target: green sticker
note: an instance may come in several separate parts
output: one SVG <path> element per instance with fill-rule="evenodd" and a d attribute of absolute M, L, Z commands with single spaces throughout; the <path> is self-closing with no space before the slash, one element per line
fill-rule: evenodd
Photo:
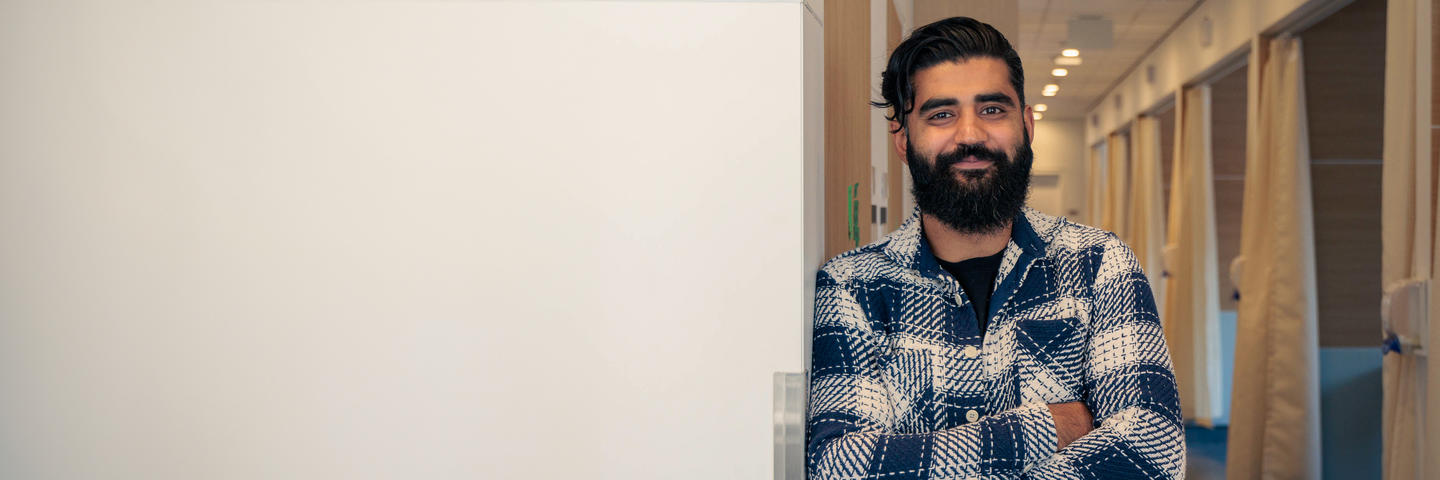
<path fill-rule="evenodd" d="M 853 246 L 859 247 L 860 236 L 858 212 L 859 214 L 859 203 L 856 197 L 858 193 L 859 182 L 847 187 L 847 237 L 853 242 Z"/>

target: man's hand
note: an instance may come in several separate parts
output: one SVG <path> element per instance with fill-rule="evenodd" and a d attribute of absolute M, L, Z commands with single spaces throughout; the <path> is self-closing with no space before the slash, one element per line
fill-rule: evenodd
<path fill-rule="evenodd" d="M 1088 433 L 1092 428 L 1093 420 L 1092 415 L 1083 402 L 1066 402 L 1068 403 L 1052 404 L 1048 405 L 1054 419 L 1057 435 L 1057 451 Z"/>

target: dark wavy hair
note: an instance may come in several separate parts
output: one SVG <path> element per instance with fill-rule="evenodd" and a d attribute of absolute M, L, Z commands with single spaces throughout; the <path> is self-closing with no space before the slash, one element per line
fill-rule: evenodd
<path fill-rule="evenodd" d="M 913 76 L 916 72 L 943 62 L 967 60 L 974 57 L 990 57 L 1004 60 L 1010 73 L 1010 81 L 1017 93 L 1020 105 L 1025 105 L 1023 68 L 1018 54 L 1004 36 L 992 26 L 968 17 L 951 17 L 919 28 L 897 47 L 890 57 L 886 69 L 882 74 L 881 90 L 883 101 L 870 103 L 877 108 L 890 108 L 891 112 L 886 118 L 899 123 L 897 132 L 907 127 L 906 117 L 914 108 L 914 91 Z"/>

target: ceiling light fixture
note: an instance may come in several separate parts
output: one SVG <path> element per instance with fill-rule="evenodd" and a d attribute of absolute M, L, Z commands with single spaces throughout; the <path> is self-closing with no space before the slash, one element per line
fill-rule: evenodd
<path fill-rule="evenodd" d="M 1048 106 L 1046 104 L 1040 103 L 1042 104 L 1037 104 L 1033 105 L 1033 110 L 1036 112 L 1044 112 L 1048 110 Z"/>
<path fill-rule="evenodd" d="M 1081 65 L 1083 61 L 1081 57 L 1073 57 L 1057 56 L 1053 58 L 1053 62 L 1055 65 L 1066 66 L 1076 66 Z"/>
<path fill-rule="evenodd" d="M 1062 68 L 1055 68 L 1051 70 L 1052 76 L 1059 77 L 1064 77 L 1068 75 L 1068 69 Z"/>
<path fill-rule="evenodd" d="M 1034 112 L 1033 114 L 1034 120 L 1042 120 L 1043 118 L 1043 114 L 1039 112 Z"/>
<path fill-rule="evenodd" d="M 1065 57 L 1079 57 L 1080 53 L 1078 49 L 1072 48 L 1068 48 L 1061 51 L 1061 55 Z"/>
<path fill-rule="evenodd" d="M 1058 92 L 1058 90 L 1044 90 L 1046 91 L 1042 91 L 1042 95 L 1047 97 L 1051 97 L 1055 96 Z"/>

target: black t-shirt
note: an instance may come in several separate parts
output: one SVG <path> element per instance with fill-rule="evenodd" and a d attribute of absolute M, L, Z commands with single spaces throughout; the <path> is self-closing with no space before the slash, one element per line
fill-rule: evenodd
<path fill-rule="evenodd" d="M 957 280 L 970 300 L 976 315 L 979 332 L 983 338 L 989 318 L 989 302 L 1004 253 L 1004 249 L 991 256 L 974 258 L 952 263 L 936 258 L 938 263 Z"/>

